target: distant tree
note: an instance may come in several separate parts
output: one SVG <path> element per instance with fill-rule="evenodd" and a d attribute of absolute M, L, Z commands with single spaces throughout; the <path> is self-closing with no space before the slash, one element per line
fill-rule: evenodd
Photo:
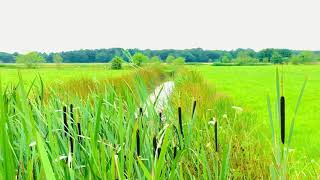
<path fill-rule="evenodd" d="M 166 63 L 170 64 L 171 62 L 172 64 L 175 59 L 175 57 L 171 55 L 168 55 L 165 61 L 166 61 Z"/>
<path fill-rule="evenodd" d="M 141 53 L 137 52 L 137 54 L 136 52 L 132 58 L 134 64 L 138 66 L 139 66 L 143 65 L 141 64 L 148 61 L 148 57 Z"/>
<path fill-rule="evenodd" d="M 110 58 L 108 53 L 104 51 L 97 53 L 95 57 L 95 60 L 98 62 L 105 62 L 110 61 L 111 58 Z"/>
<path fill-rule="evenodd" d="M 25 64 L 28 68 L 33 67 L 35 67 L 36 64 L 43 63 L 45 62 L 45 60 L 39 53 L 35 52 L 30 52 L 30 53 L 23 55 L 18 55 L 16 58 L 16 63 L 21 63 Z"/>
<path fill-rule="evenodd" d="M 57 53 L 52 55 L 54 56 L 52 58 L 54 63 L 56 63 L 56 65 L 60 65 L 63 61 L 63 59 L 61 55 Z"/>
<path fill-rule="evenodd" d="M 161 61 L 160 57 L 158 56 L 154 56 L 150 59 L 150 63 L 160 63 Z"/>
<path fill-rule="evenodd" d="M 299 55 L 295 55 L 291 57 L 289 61 L 293 64 L 299 64 L 303 62 L 301 57 Z"/>
<path fill-rule="evenodd" d="M 241 51 L 237 54 L 237 58 L 233 60 L 235 63 L 242 64 L 247 64 L 258 63 L 259 61 L 258 59 L 251 57 L 248 51 Z"/>
<path fill-rule="evenodd" d="M 299 55 L 302 60 L 303 63 L 306 63 L 311 62 L 315 60 L 314 57 L 314 55 L 312 51 L 304 51 L 299 54 Z"/>
<path fill-rule="evenodd" d="M 122 65 L 123 59 L 121 57 L 117 56 L 116 56 L 112 59 L 111 64 L 111 69 L 117 70 L 122 69 Z"/>
<path fill-rule="evenodd" d="M 272 53 L 272 56 L 270 61 L 273 63 L 278 64 L 283 63 L 283 59 L 281 55 L 279 54 L 281 53 L 279 53 L 275 51 L 275 52 Z"/>
<path fill-rule="evenodd" d="M 232 60 L 226 55 L 224 55 L 222 56 L 220 61 L 223 63 L 228 63 Z"/>
<path fill-rule="evenodd" d="M 185 58 L 181 57 L 179 57 L 175 59 L 174 58 L 173 63 L 175 65 L 181 65 L 185 63 Z"/>

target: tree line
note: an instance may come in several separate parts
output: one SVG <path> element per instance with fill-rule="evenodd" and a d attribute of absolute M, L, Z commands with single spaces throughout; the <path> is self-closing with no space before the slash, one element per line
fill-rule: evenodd
<path fill-rule="evenodd" d="M 319 61 L 320 57 L 320 51 L 304 51 L 285 49 L 274 49 L 270 48 L 257 51 L 250 49 L 238 49 L 229 51 L 221 50 L 206 50 L 199 48 L 180 50 L 171 49 L 157 50 L 152 50 L 128 49 L 125 51 L 120 48 L 108 48 L 110 49 L 81 50 L 60 52 L 56 53 L 36 53 L 42 57 L 40 61 L 51 63 L 53 63 L 57 57 L 65 63 L 101 63 L 110 62 L 115 57 L 120 57 L 125 61 L 129 61 L 128 54 L 134 55 L 140 53 L 146 56 L 150 60 L 157 58 L 161 61 L 165 61 L 171 57 L 177 58 L 179 57 L 184 58 L 186 62 L 211 62 L 234 63 L 284 63 L 288 62 L 297 63 L 302 63 L 306 62 Z M 22 55 L 18 53 L 10 53 L 0 52 L 0 62 L 5 63 L 12 63 L 17 62 Z"/>

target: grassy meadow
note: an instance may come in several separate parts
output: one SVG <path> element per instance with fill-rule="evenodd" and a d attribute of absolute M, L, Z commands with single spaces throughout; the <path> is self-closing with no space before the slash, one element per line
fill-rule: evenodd
<path fill-rule="evenodd" d="M 319 161 L 320 150 L 318 148 L 320 132 L 317 127 L 320 126 L 320 111 L 320 96 L 318 96 L 320 92 L 320 65 L 301 65 L 297 66 L 291 65 L 283 65 L 284 83 L 284 94 L 286 98 L 286 109 L 288 120 L 287 122 L 291 120 L 296 102 L 302 85 L 305 79 L 307 78 L 307 85 L 299 111 L 294 132 L 292 148 L 293 148 L 301 159 L 307 159 L 310 161 L 313 159 Z M 275 66 L 218 66 L 201 66 L 195 66 L 194 68 L 201 72 L 205 79 L 207 80 L 220 91 L 225 93 L 235 99 L 238 105 L 242 107 L 246 110 L 258 114 L 257 122 L 263 131 L 270 133 L 268 118 L 267 103 L 267 97 L 268 93 L 274 100 L 276 91 L 275 80 Z M 278 66 L 281 73 L 282 71 L 282 66 Z M 287 127 L 289 127 L 290 123 L 287 123 Z"/>
<path fill-rule="evenodd" d="M 44 82 L 56 82 L 58 83 L 67 80 L 71 80 L 87 78 L 96 79 L 102 79 L 114 77 L 118 77 L 129 72 L 130 72 L 129 67 L 126 67 L 122 70 L 110 70 L 110 64 L 91 64 L 87 63 L 78 64 L 62 64 L 58 66 L 54 64 L 43 64 L 38 67 L 33 69 L 31 68 L 26 68 L 23 66 L 14 64 L 4 65 L 0 66 L 0 76 L 3 84 L 11 84 L 9 83 L 17 84 L 19 80 L 18 75 L 20 73 L 24 81 L 27 83 L 31 83 L 36 76 L 40 75 Z"/>
<path fill-rule="evenodd" d="M 122 70 L 111 70 L 107 64 L 64 64 L 59 67 L 49 65 L 31 69 L 12 66 L 0 67 L 2 84 L 0 100 L 0 145 L 0 179 L 181 179 L 256 179 L 315 178 L 319 173 L 317 143 L 317 128 L 319 116 L 319 99 L 316 95 L 319 91 L 320 66 L 284 66 L 284 94 L 286 98 L 287 126 L 287 133 L 299 93 L 306 76 L 309 77 L 294 129 L 292 144 L 276 146 L 271 140 L 271 132 L 268 119 L 267 94 L 271 95 L 271 104 L 275 106 L 276 83 L 280 80 L 275 78 L 276 66 L 232 66 L 188 65 L 184 66 L 158 65 L 146 65 L 138 68 L 127 66 Z M 164 107 L 159 111 L 156 107 L 165 82 L 174 82 L 174 89 Z M 150 103 L 149 99 L 156 87 L 161 87 L 160 93 L 155 95 L 155 101 Z"/>

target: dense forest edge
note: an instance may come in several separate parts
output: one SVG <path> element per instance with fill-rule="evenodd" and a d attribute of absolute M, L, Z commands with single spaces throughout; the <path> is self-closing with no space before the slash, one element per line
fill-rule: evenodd
<path fill-rule="evenodd" d="M 195 48 L 193 49 L 177 50 L 173 49 L 155 50 L 145 49 L 147 50 L 133 49 L 127 49 L 126 51 L 132 55 L 138 53 L 144 54 L 150 60 L 154 57 L 162 61 L 166 61 L 168 58 L 175 57 L 175 58 L 180 57 L 184 58 L 186 62 L 219 63 L 283 63 L 290 62 L 294 64 L 314 62 L 320 62 L 320 51 L 308 51 L 284 49 L 276 49 L 270 48 L 257 51 L 250 49 L 238 49 L 229 51 L 221 50 L 206 50 L 199 48 Z M 87 49 L 52 53 L 37 53 L 43 57 L 43 61 L 49 63 L 53 63 L 55 55 L 61 56 L 63 63 L 103 63 L 110 62 L 115 57 L 119 57 L 128 62 L 128 57 L 124 52 L 122 48 L 110 48 L 108 49 L 97 49 L 91 50 Z M 17 53 L 12 53 L 0 52 L 0 63 L 15 63 L 21 54 Z"/>

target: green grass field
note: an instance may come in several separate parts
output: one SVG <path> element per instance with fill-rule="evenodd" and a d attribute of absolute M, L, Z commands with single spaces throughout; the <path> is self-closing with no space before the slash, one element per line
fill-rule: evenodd
<path fill-rule="evenodd" d="M 55 64 L 48 64 L 50 65 L 44 64 L 39 67 L 34 69 L 30 69 L 21 67 L 18 67 L 14 64 L 10 65 L 0 66 L 0 77 L 4 85 L 5 84 L 11 84 L 9 83 L 17 84 L 19 79 L 18 76 L 19 72 L 26 83 L 31 83 L 36 76 L 40 75 L 44 81 L 48 83 L 53 82 L 61 82 L 67 80 L 86 78 L 93 79 L 104 79 L 114 77 L 118 77 L 127 73 L 131 71 L 127 67 L 122 70 L 110 70 L 109 64 L 64 64 L 57 68 Z"/>
<path fill-rule="evenodd" d="M 298 156 L 297 159 L 314 159 L 319 160 L 320 151 L 318 146 L 320 142 L 319 138 L 320 134 L 319 128 L 320 124 L 320 65 L 302 65 L 298 66 L 288 65 L 283 66 L 284 80 L 284 94 L 286 98 L 286 105 L 287 121 L 286 125 L 288 130 L 290 124 L 287 122 L 291 120 L 298 96 L 302 85 L 306 77 L 308 78 L 306 89 L 300 107 L 294 131 L 292 148 L 296 150 Z M 200 65 L 191 67 L 199 70 L 208 81 L 220 91 L 232 97 L 238 104 L 235 104 L 242 107 L 246 110 L 258 114 L 257 123 L 263 131 L 270 133 L 267 109 L 267 97 L 268 93 L 274 100 L 275 94 L 275 78 L 276 66 L 219 66 Z M 279 66 L 280 73 L 282 70 L 282 66 Z M 270 138 L 268 133 L 266 138 Z"/>

